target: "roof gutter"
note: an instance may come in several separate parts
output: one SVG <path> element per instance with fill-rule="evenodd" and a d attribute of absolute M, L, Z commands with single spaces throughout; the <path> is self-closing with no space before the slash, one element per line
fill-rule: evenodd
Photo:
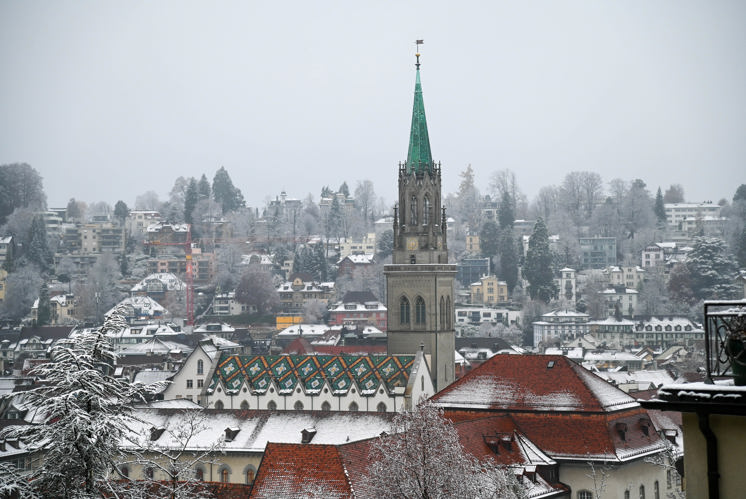
<path fill-rule="evenodd" d="M 708 491 L 708 497 L 711 499 L 719 499 L 719 478 L 720 476 L 718 467 L 717 444 L 717 439 L 709 423 L 709 414 L 705 412 L 697 412 L 700 430 L 706 441 L 707 469 Z"/>

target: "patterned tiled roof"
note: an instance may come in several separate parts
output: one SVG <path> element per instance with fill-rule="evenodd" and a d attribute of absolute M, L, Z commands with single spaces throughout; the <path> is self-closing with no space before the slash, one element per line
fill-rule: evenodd
<path fill-rule="evenodd" d="M 236 393 L 246 386 L 255 394 L 264 394 L 273 383 L 280 394 L 291 393 L 298 387 L 302 388 L 306 394 L 318 394 L 326 384 L 334 394 L 343 395 L 355 386 L 361 395 L 372 395 L 383 385 L 391 393 L 398 387 L 406 387 L 415 359 L 414 355 L 379 355 L 357 356 L 331 355 L 278 355 L 274 356 L 252 355 L 231 355 L 224 353 L 221 357 L 208 389 L 209 394 L 221 384 L 228 393 Z"/>

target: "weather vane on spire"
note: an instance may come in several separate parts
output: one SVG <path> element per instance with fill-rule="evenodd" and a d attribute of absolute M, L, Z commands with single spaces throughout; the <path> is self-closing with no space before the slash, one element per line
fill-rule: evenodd
<path fill-rule="evenodd" d="M 418 71 L 420 67 L 419 57 L 420 57 L 419 49 L 419 45 L 424 44 L 424 40 L 416 40 L 416 50 L 417 48 L 416 55 L 416 60 L 417 58 L 416 67 Z"/>

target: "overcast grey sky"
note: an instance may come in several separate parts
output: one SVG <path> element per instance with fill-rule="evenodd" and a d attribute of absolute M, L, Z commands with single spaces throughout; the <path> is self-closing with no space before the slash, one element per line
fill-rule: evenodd
<path fill-rule="evenodd" d="M 731 199 L 737 185 L 746 181 L 746 2 L 742 1 L 353 2 L 19 1 L 0 1 L 0 163 L 28 162 L 42 174 L 50 206 L 64 206 L 68 199 L 134 203 L 136 196 L 152 188 L 165 200 L 177 176 L 213 175 L 222 164 L 253 207 L 284 190 L 292 197 L 318 196 L 321 186 L 370 179 L 391 205 L 395 199 L 397 163 L 406 158 L 414 82 L 414 39 L 422 39 L 422 83 L 434 159 L 442 161 L 446 192 L 457 190 L 459 172 L 471 163 L 483 193 L 492 171 L 508 168 L 516 172 L 520 188 L 532 199 L 541 186 L 559 183 L 569 170 L 594 170 L 608 180 L 643 178 L 652 190 L 681 182 L 689 201 Z"/>

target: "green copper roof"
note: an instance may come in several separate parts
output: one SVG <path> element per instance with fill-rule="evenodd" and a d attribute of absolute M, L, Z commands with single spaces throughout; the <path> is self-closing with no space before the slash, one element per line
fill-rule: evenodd
<path fill-rule="evenodd" d="M 424 104 L 420 79 L 419 64 L 418 65 L 416 76 L 415 92 L 409 145 L 407 159 L 407 172 L 412 172 L 421 173 L 426 170 L 430 171 L 432 167 L 432 159 L 425 113 Z"/>

